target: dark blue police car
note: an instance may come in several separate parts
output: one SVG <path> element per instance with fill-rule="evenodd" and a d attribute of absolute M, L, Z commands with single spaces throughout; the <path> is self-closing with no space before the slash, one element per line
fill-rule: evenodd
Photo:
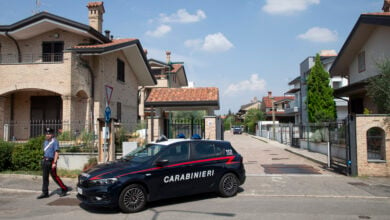
<path fill-rule="evenodd" d="M 236 195 L 239 186 L 245 182 L 245 173 L 242 156 L 236 152 L 228 141 L 218 141 L 183 139 L 172 139 L 149 144 L 144 148 L 140 148 L 130 153 L 117 161 L 99 165 L 79 175 L 77 188 L 78 192 L 77 198 L 88 205 L 118 206 L 125 213 L 143 210 L 147 202 L 168 198 L 194 194 L 208 192 L 217 192 L 224 197 L 230 197 Z"/>

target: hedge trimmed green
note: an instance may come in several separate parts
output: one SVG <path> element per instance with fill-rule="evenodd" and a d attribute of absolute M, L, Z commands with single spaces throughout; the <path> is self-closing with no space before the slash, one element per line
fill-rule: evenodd
<path fill-rule="evenodd" d="M 14 148 L 14 144 L 2 141 L 0 141 L 0 171 L 7 170 L 12 168 L 12 153 Z"/>
<path fill-rule="evenodd" d="M 29 140 L 26 144 L 20 145 L 15 146 L 13 150 L 12 157 L 12 162 L 13 168 L 14 170 L 37 171 L 41 169 L 41 165 L 40 164 L 42 157 L 43 153 L 43 149 L 42 148 L 44 140 L 44 136 L 40 136 L 42 137 L 33 138 Z"/>

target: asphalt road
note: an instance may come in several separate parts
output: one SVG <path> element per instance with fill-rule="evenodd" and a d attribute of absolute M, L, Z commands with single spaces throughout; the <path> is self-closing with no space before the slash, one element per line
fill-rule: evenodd
<path fill-rule="evenodd" d="M 87 207 L 79 204 L 74 191 L 68 197 L 60 198 L 54 193 L 50 198 L 42 200 L 34 199 L 39 195 L 40 181 L 37 177 L 0 175 L 0 219 L 127 219 L 176 220 L 207 219 L 390 219 L 390 182 L 388 178 L 360 178 L 348 177 L 331 172 L 312 162 L 290 153 L 284 150 L 284 146 L 273 143 L 267 143 L 257 140 L 245 135 L 234 135 L 226 134 L 225 138 L 231 141 L 234 147 L 244 156 L 248 175 L 247 180 L 236 197 L 230 198 L 221 198 L 214 194 L 207 194 L 150 203 L 145 211 L 133 214 L 125 214 L 113 209 Z M 270 174 L 264 169 L 264 165 L 276 165 L 274 164 L 301 165 L 313 168 L 318 174 L 296 174 L 288 173 Z M 56 188 L 52 182 L 50 189 Z"/>

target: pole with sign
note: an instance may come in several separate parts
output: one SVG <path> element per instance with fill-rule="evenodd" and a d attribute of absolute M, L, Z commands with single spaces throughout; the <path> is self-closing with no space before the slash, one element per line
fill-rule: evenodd
<path fill-rule="evenodd" d="M 107 140 L 109 139 L 110 135 L 108 125 L 109 121 L 110 123 L 111 114 L 111 110 L 109 106 L 112 95 L 113 89 L 113 87 L 106 85 L 105 84 L 106 105 L 104 114 L 105 116 L 105 125 L 103 129 L 103 134 L 104 144 L 103 148 L 104 156 L 103 161 L 106 162 L 108 161 L 108 144 Z"/>

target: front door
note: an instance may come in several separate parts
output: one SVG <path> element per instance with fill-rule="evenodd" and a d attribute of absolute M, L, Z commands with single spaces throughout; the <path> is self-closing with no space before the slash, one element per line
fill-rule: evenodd
<path fill-rule="evenodd" d="M 30 136 L 35 137 L 43 134 L 43 128 L 50 126 L 54 129 L 60 124 L 61 117 L 62 103 L 61 97 L 57 96 L 31 96 L 31 116 L 30 114 L 31 123 Z"/>

